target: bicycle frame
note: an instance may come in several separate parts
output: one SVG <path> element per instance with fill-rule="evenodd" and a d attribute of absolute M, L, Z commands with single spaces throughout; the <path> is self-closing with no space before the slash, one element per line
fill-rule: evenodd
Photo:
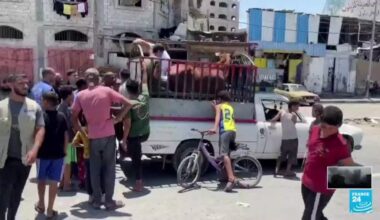
<path fill-rule="evenodd" d="M 222 169 L 222 168 L 217 162 L 221 161 L 219 159 L 212 156 L 210 154 L 205 147 L 206 143 L 204 143 L 204 133 L 200 132 L 201 134 L 201 138 L 199 142 L 197 152 L 193 153 L 195 158 L 198 163 L 200 163 L 200 153 L 202 153 L 210 164 L 218 171 L 221 171 Z"/>

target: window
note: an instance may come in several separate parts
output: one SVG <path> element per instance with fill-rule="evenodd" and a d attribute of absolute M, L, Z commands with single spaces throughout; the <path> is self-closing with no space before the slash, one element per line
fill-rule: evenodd
<path fill-rule="evenodd" d="M 55 41 L 68 41 L 83 42 L 87 42 L 88 40 L 88 36 L 78 31 L 74 30 L 64 30 L 66 31 L 62 31 L 55 34 Z"/>
<path fill-rule="evenodd" d="M 226 8 L 228 7 L 228 4 L 224 2 L 220 2 L 219 5 L 219 7 Z"/>
<path fill-rule="evenodd" d="M 226 31 L 228 29 L 224 26 L 219 26 L 218 29 L 218 31 Z"/>
<path fill-rule="evenodd" d="M 215 27 L 212 25 L 210 25 L 210 30 L 215 30 Z"/>
<path fill-rule="evenodd" d="M 211 1 L 210 4 L 211 6 L 215 6 L 215 1 Z"/>
<path fill-rule="evenodd" d="M 232 4 L 232 8 L 235 9 L 237 9 L 237 5 L 236 4 Z"/>
<path fill-rule="evenodd" d="M 210 18 L 215 18 L 215 14 L 213 13 L 211 13 L 210 16 Z"/>
<path fill-rule="evenodd" d="M 8 26 L 0 26 L 0 38 L 7 39 L 23 39 L 23 33 L 20 31 L 12 27 Z"/>
<path fill-rule="evenodd" d="M 119 5 L 121 6 L 132 7 L 142 7 L 142 0 L 117 0 L 119 1 Z"/>
<path fill-rule="evenodd" d="M 232 21 L 236 21 L 236 17 L 234 16 L 232 16 L 231 19 Z"/>
<path fill-rule="evenodd" d="M 231 28 L 231 32 L 235 32 L 237 30 L 235 28 Z"/>
<path fill-rule="evenodd" d="M 221 14 L 217 17 L 220 19 L 227 19 L 227 16 L 225 14 Z"/>

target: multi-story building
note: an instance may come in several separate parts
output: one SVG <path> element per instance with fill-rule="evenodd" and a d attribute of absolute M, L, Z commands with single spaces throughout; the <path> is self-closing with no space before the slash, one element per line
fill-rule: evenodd
<path fill-rule="evenodd" d="M 98 57 L 97 65 L 107 65 L 109 58 L 120 52 L 118 37 L 123 36 L 150 38 L 156 38 L 160 29 L 172 26 L 173 17 L 170 13 L 172 0 L 152 1 L 148 0 L 94 0 L 60 1 L 9 0 L 0 0 L 0 80 L 11 73 L 20 72 L 26 73 L 32 79 L 38 79 L 40 68 L 47 66 L 55 68 L 58 72 L 65 73 L 68 69 L 73 68 L 82 71 L 89 67 L 94 65 L 94 57 Z M 94 56 L 94 48 L 98 49 Z"/>
<path fill-rule="evenodd" d="M 201 10 L 208 15 L 209 19 L 209 31 L 223 31 L 234 32 L 238 30 L 239 26 L 239 0 L 204 0 L 202 6 Z"/>
<path fill-rule="evenodd" d="M 188 16 L 188 27 L 190 30 L 205 31 L 218 32 L 216 31 L 225 32 L 236 32 L 239 28 L 239 0 L 189 0 L 189 3 L 183 3 L 182 7 L 188 10 L 181 14 Z"/>

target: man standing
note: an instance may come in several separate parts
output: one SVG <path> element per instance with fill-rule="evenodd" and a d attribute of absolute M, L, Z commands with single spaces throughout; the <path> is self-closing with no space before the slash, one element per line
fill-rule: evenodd
<path fill-rule="evenodd" d="M 339 132 L 339 128 L 342 124 L 343 118 L 343 114 L 341 110 L 334 106 L 329 106 L 324 109 L 320 125 L 313 127 L 308 142 L 308 154 L 306 159 L 306 163 L 302 180 L 302 195 L 305 207 L 302 220 L 323 220 L 327 219 L 323 214 L 323 210 L 327 205 L 335 191 L 327 189 L 327 167 L 340 165 L 343 166 L 353 166 L 358 165 L 353 160 L 346 142 L 343 137 Z"/>
<path fill-rule="evenodd" d="M 321 121 L 321 119 L 323 112 L 323 105 L 322 105 L 318 103 L 316 104 L 314 104 L 312 108 L 312 117 L 313 117 L 316 119 L 311 123 L 310 127 L 309 132 L 310 134 L 312 129 L 315 125 L 316 126 L 320 125 Z"/>
<path fill-rule="evenodd" d="M 8 82 L 8 78 L 4 78 L 6 79 L 3 79 L 2 84 L 0 86 L 0 100 L 2 100 L 8 97 L 11 91 L 11 89 Z"/>
<path fill-rule="evenodd" d="M 53 86 L 55 83 L 56 76 L 55 74 L 55 70 L 51 68 L 47 68 L 42 70 L 42 81 L 41 81 L 34 85 L 31 92 L 32 92 L 32 96 L 35 101 L 41 106 L 42 102 L 42 95 L 45 93 L 49 92 L 54 91 Z"/>
<path fill-rule="evenodd" d="M 76 70 L 72 69 L 68 70 L 66 74 L 67 78 L 67 85 L 69 85 L 73 87 L 77 86 L 76 85 L 76 83 L 79 78 L 78 72 Z"/>
<path fill-rule="evenodd" d="M 153 44 L 149 42 L 145 41 L 141 39 L 136 39 L 133 43 L 139 44 L 150 49 L 150 55 L 151 57 L 155 57 L 161 60 L 157 60 L 160 64 L 160 73 L 157 74 L 157 70 L 156 69 L 154 73 L 155 77 L 161 76 L 161 81 L 165 82 L 168 80 L 168 76 L 170 61 L 171 57 L 170 56 L 162 44 Z"/>
<path fill-rule="evenodd" d="M 43 141 L 45 132 L 43 114 L 40 106 L 34 101 L 26 97 L 28 93 L 28 80 L 25 74 L 17 74 L 9 77 L 9 84 L 12 90 L 10 97 L 0 101 L 0 153 L 0 181 L 0 220 L 14 220 L 20 203 L 22 193 L 30 171 L 30 166 L 35 162 L 38 151 Z"/>
<path fill-rule="evenodd" d="M 297 175 L 291 170 L 292 166 L 297 164 L 298 142 L 298 138 L 296 126 L 297 118 L 297 112 L 299 108 L 299 102 L 288 102 L 288 111 L 281 111 L 270 121 L 274 123 L 279 120 L 281 121 L 282 133 L 281 152 L 280 156 L 277 161 L 274 175 L 276 176 L 279 172 L 280 167 L 282 162 L 287 161 L 287 166 L 286 171 L 284 175 L 286 177 L 294 177 Z"/>
<path fill-rule="evenodd" d="M 135 186 L 132 190 L 139 192 L 143 191 L 142 172 L 141 160 L 142 154 L 142 149 L 141 143 L 147 141 L 150 133 L 149 116 L 149 94 L 147 82 L 147 75 L 146 68 L 143 68 L 142 88 L 142 92 L 140 95 L 140 86 L 138 82 L 134 80 L 127 81 L 126 85 L 126 89 L 130 99 L 133 100 L 133 108 L 129 112 L 124 122 L 123 150 L 129 153 L 132 159 L 132 166 L 135 173 Z"/>
<path fill-rule="evenodd" d="M 93 198 L 92 207 L 100 210 L 102 193 L 100 184 L 102 180 L 105 185 L 105 206 L 108 211 L 125 206 L 122 202 L 113 200 L 115 180 L 116 145 L 114 125 L 122 120 L 131 107 L 130 101 L 112 89 L 104 86 L 100 86 L 100 78 L 98 70 L 94 68 L 89 68 L 85 73 L 89 88 L 79 92 L 74 102 L 72 111 L 73 117 L 73 125 L 76 131 L 81 131 L 79 120 L 79 115 L 82 110 L 87 122 L 88 130 L 88 134 L 90 141 L 90 162 L 91 182 L 93 189 Z M 112 118 L 110 112 L 112 103 L 122 103 L 123 109 L 116 118 Z"/>

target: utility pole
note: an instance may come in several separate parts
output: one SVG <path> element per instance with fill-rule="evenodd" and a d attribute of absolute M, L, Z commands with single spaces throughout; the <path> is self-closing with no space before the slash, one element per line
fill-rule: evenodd
<path fill-rule="evenodd" d="M 94 58 L 94 62 L 96 67 L 100 66 L 102 62 L 103 52 L 103 39 L 100 22 L 99 17 L 100 13 L 99 12 L 102 8 L 101 4 L 99 7 L 99 3 L 103 4 L 103 0 L 93 0 L 93 14 L 94 12 L 93 19 L 93 42 Z"/>
<path fill-rule="evenodd" d="M 370 48 L 370 55 L 369 60 L 370 58 L 369 65 L 369 69 L 367 77 L 366 86 L 366 98 L 370 98 L 370 91 L 369 93 L 370 87 L 370 82 L 373 70 L 373 49 L 375 41 L 376 24 L 377 12 L 378 4 L 378 0 L 375 0 L 374 15 L 373 14 L 372 29 L 371 39 Z"/>

